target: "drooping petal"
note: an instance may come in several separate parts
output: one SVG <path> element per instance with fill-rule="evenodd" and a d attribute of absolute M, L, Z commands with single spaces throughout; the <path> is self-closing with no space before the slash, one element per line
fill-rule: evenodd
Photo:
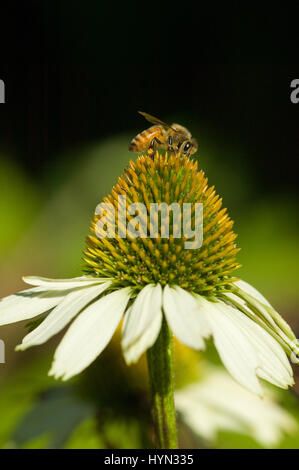
<path fill-rule="evenodd" d="M 229 307 L 233 316 L 235 321 L 246 335 L 253 346 L 258 356 L 259 364 L 257 371 L 257 375 L 274 384 L 282 388 L 288 388 L 288 386 L 293 384 L 293 372 L 286 354 L 280 345 L 273 337 L 262 328 L 236 309 Z"/>
<path fill-rule="evenodd" d="M 126 363 L 129 365 L 138 361 L 138 360 L 143 353 L 154 344 L 158 336 L 161 329 L 162 319 L 162 314 L 163 313 L 155 315 L 147 330 L 146 330 L 132 343 L 125 348 L 123 348 L 123 352 Z M 127 313 L 130 314 L 129 310 Z"/>
<path fill-rule="evenodd" d="M 162 320 L 162 289 L 159 284 L 155 286 L 151 285 L 146 286 L 138 295 L 132 306 L 126 314 L 123 326 L 122 337 L 122 346 L 126 362 L 129 364 L 137 361 L 144 351 L 153 345 L 160 331 Z"/>
<path fill-rule="evenodd" d="M 203 338 L 206 337 L 207 329 L 196 299 L 186 291 L 178 286 L 174 288 L 167 286 L 164 288 L 163 297 L 163 309 L 168 323 L 174 335 L 184 344 L 194 349 L 200 350 L 205 348 L 205 344 Z"/>
<path fill-rule="evenodd" d="M 200 328 L 203 338 L 207 338 L 211 336 L 212 334 L 212 330 L 210 325 L 207 319 L 208 319 L 210 313 L 213 308 L 213 303 L 212 303 L 203 297 L 199 295 L 195 295 L 200 315 Z"/>
<path fill-rule="evenodd" d="M 232 315 L 231 310 L 236 310 L 224 304 L 211 302 L 211 312 L 207 315 L 207 320 L 210 324 L 213 334 L 215 346 L 223 363 L 233 377 L 243 386 L 257 394 L 262 396 L 262 390 L 260 384 L 256 375 L 256 371 L 259 366 L 258 356 L 254 348 Z"/>
<path fill-rule="evenodd" d="M 142 289 L 134 301 L 133 305 L 126 314 L 122 330 L 122 347 L 125 349 L 137 340 L 148 328 L 157 315 L 162 315 L 161 309 L 162 305 L 162 289 L 159 283 L 157 286 L 149 285 Z"/>
<path fill-rule="evenodd" d="M 116 329 L 126 308 L 128 302 L 130 298 L 130 288 L 124 288 L 104 296 L 99 300 L 94 302 L 81 313 L 75 320 L 70 327 L 56 350 L 52 367 L 49 373 L 57 378 L 61 377 L 66 380 L 84 370 L 90 363 L 94 361 L 107 345 Z"/>
<path fill-rule="evenodd" d="M 255 393 L 260 394 L 261 390 L 257 377 L 258 376 L 267 380 L 272 383 L 281 387 L 286 388 L 293 383 L 292 374 L 292 370 L 285 353 L 281 347 L 267 332 L 241 312 L 220 301 L 214 304 L 215 311 L 208 316 L 208 320 L 212 327 L 215 345 L 224 364 L 235 379 L 244 386 Z"/>
<path fill-rule="evenodd" d="M 272 307 L 270 303 L 268 301 L 258 290 L 248 283 L 243 280 L 239 280 L 234 283 L 236 286 L 243 290 L 247 293 L 251 295 L 261 302 L 268 306 Z"/>
<path fill-rule="evenodd" d="M 70 279 L 53 279 L 35 276 L 26 276 L 22 278 L 26 283 L 30 285 L 42 287 L 46 290 L 65 290 L 82 287 L 87 287 L 85 286 L 106 282 L 110 279 L 108 279 L 93 277 L 83 276 Z"/>
<path fill-rule="evenodd" d="M 61 302 L 66 294 L 66 292 L 54 291 L 48 292 L 43 288 L 35 287 L 37 288 L 28 289 L 9 296 L 4 298 L 0 302 L 0 325 L 10 324 L 16 322 L 30 319 L 43 313 L 53 308 Z"/>
<path fill-rule="evenodd" d="M 236 288 L 234 291 L 237 296 L 242 300 L 242 304 L 245 305 L 253 311 L 260 317 L 271 325 L 271 330 L 280 336 L 280 337 L 290 349 L 292 351 L 298 353 L 298 343 L 295 335 L 290 326 L 262 295 L 253 287 L 244 281 L 239 281 L 235 283 Z"/>
<path fill-rule="evenodd" d="M 32 346 L 41 344 L 45 342 L 64 328 L 85 306 L 108 288 L 111 284 L 111 282 L 107 282 L 99 285 L 92 286 L 88 286 L 84 289 L 75 290 L 66 295 L 58 306 L 55 307 L 52 311 L 40 325 L 27 335 L 26 335 L 21 344 L 16 347 L 16 350 L 24 350 Z"/>

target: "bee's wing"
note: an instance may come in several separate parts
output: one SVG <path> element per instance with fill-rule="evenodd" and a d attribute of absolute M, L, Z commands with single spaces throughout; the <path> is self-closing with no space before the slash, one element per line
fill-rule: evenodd
<path fill-rule="evenodd" d="M 173 128 L 159 119 L 147 113 L 140 111 L 137 112 L 146 118 L 145 119 L 149 121 L 151 123 L 161 125 L 162 127 L 169 128 L 174 130 Z"/>

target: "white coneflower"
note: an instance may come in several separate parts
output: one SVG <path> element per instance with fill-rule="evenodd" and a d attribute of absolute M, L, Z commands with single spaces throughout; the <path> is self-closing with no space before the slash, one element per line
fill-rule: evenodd
<path fill-rule="evenodd" d="M 107 345 L 123 316 L 122 347 L 127 364 L 135 362 L 147 350 L 154 411 L 160 447 L 176 447 L 176 435 L 174 426 L 170 426 L 166 434 L 167 422 L 175 420 L 172 384 L 172 333 L 184 344 L 198 350 L 204 349 L 206 337 L 212 336 L 222 361 L 232 376 L 246 388 L 261 395 L 260 377 L 284 389 L 293 384 L 293 374 L 287 356 L 296 350 L 296 339 L 291 329 L 267 301 L 253 287 L 231 275 L 238 266 L 235 260 L 237 249 L 231 221 L 213 187 L 208 187 L 204 173 L 197 170 L 197 163 L 186 157 L 177 158 L 173 155 L 160 155 L 157 151 L 153 160 L 150 154 L 138 157 L 136 163 L 132 162 L 104 202 L 113 206 L 117 216 L 114 220 L 116 225 L 123 223 L 118 213 L 118 196 L 125 196 L 128 203 L 142 203 L 147 207 L 152 203 L 203 203 L 203 243 L 199 249 L 185 249 L 185 238 L 162 238 L 160 232 L 156 238 L 120 238 L 116 229 L 114 238 L 99 238 L 96 233 L 97 213 L 92 224 L 92 235 L 87 237 L 86 276 L 68 280 L 53 280 L 35 277 L 25 277 L 24 281 L 36 287 L 5 298 L 0 302 L 0 325 L 31 318 L 52 310 L 40 325 L 26 336 L 18 349 L 24 349 L 44 342 L 74 320 L 56 350 L 50 374 L 66 380 L 85 369 Z"/>
<path fill-rule="evenodd" d="M 298 431 L 298 423 L 290 413 L 283 409 L 273 391 L 266 388 L 263 399 L 249 392 L 234 381 L 219 367 L 210 367 L 204 367 L 204 372 L 201 379 L 186 386 L 175 393 L 176 408 L 184 422 L 192 429 L 195 434 L 209 442 L 216 440 L 219 432 L 224 431 L 230 431 L 243 434 L 253 438 L 264 447 L 271 447 L 276 446 L 282 441 L 286 434 L 293 434 Z"/>

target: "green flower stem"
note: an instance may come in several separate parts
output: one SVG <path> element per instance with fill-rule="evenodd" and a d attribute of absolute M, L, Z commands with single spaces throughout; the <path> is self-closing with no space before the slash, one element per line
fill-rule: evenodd
<path fill-rule="evenodd" d="M 174 400 L 173 383 L 173 344 L 172 335 L 164 318 L 160 333 L 155 343 L 147 352 L 147 357 L 151 394 L 152 412 L 158 448 L 165 449 L 177 449 L 178 445 L 176 423 L 176 416 Z"/>

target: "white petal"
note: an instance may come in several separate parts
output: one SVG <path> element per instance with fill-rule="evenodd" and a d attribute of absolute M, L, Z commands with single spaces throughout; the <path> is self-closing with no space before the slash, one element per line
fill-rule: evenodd
<path fill-rule="evenodd" d="M 235 418 L 228 413 L 224 413 L 221 409 L 211 406 L 208 400 L 205 401 L 200 390 L 201 383 L 196 383 L 184 388 L 175 393 L 175 402 L 177 411 L 182 417 L 184 422 L 192 429 L 194 433 L 205 439 L 210 440 L 215 439 L 219 430 L 240 431 L 240 428 L 236 422 Z M 220 394 L 218 389 L 217 394 L 222 395 L 222 389 Z"/>
<path fill-rule="evenodd" d="M 163 294 L 163 308 L 168 323 L 174 335 L 184 344 L 194 349 L 204 349 L 205 346 L 203 338 L 206 332 L 206 326 L 203 327 L 203 319 L 197 301 L 193 296 L 183 289 L 179 287 L 171 288 L 173 287 L 165 286 Z"/>
<path fill-rule="evenodd" d="M 157 315 L 162 314 L 161 310 L 162 304 L 162 289 L 159 283 L 157 286 L 149 285 L 142 289 L 135 299 L 129 314 L 126 315 L 122 332 L 122 345 L 124 350 L 144 333 Z"/>
<path fill-rule="evenodd" d="M 45 342 L 64 328 L 86 305 L 99 295 L 111 285 L 111 281 L 103 284 L 94 286 L 88 286 L 84 289 L 75 290 L 66 295 L 59 305 L 49 314 L 43 322 L 23 339 L 22 344 L 17 346 L 15 350 L 24 350 L 32 346 L 41 344 Z"/>
<path fill-rule="evenodd" d="M 235 285 L 250 295 L 254 297 L 261 302 L 268 306 L 272 307 L 270 303 L 268 301 L 258 290 L 248 283 L 242 280 L 239 280 L 234 283 Z"/>
<path fill-rule="evenodd" d="M 82 312 L 75 320 L 70 327 L 62 340 L 55 353 L 53 364 L 49 374 L 55 376 L 55 378 L 61 377 L 66 380 L 84 370 L 90 363 L 94 361 L 106 346 L 110 340 L 120 321 L 130 297 L 130 288 L 124 288 L 105 296 L 93 303 Z"/>
<path fill-rule="evenodd" d="M 272 308 L 266 299 L 254 288 L 250 285 L 244 281 L 238 281 L 234 283 L 238 286 L 238 288 L 242 289 L 244 293 L 251 296 L 254 307 L 260 312 L 262 321 L 265 319 L 275 328 L 275 322 L 269 313 L 266 309 L 265 305 L 269 306 Z M 246 301 L 242 298 L 235 294 L 230 292 L 225 292 L 224 296 L 240 304 L 251 316 L 252 314 L 257 315 L 249 307 Z M 260 302 L 264 302 L 263 306 Z"/>
<path fill-rule="evenodd" d="M 215 345 L 224 363 L 235 379 L 243 385 L 254 392 L 259 393 L 257 387 L 255 390 L 256 381 L 254 380 L 247 383 L 244 374 L 251 371 L 251 374 L 257 375 L 280 387 L 285 388 L 293 384 L 292 370 L 286 355 L 280 345 L 264 330 L 240 311 L 227 305 L 222 302 L 219 302 L 215 305 L 218 311 L 218 319 L 216 322 L 217 315 L 209 315 L 209 321 L 214 323 L 213 329 Z M 225 341 L 223 347 L 221 336 L 225 330 L 225 326 L 220 327 L 223 321 L 227 322 L 227 331 L 226 336 L 229 340 L 231 344 L 230 348 L 235 347 L 238 349 L 241 346 L 239 354 L 235 350 L 235 361 L 231 352 L 231 363 L 237 367 L 238 361 L 239 374 L 234 373 L 226 359 L 224 358 L 225 352 Z M 236 339 L 230 338 L 229 334 L 234 334 L 235 330 Z M 219 316 L 220 312 L 224 317 Z M 241 351 L 243 347 L 243 356 Z M 249 357 L 246 361 L 246 355 Z M 229 344 L 227 348 L 229 352 Z"/>
<path fill-rule="evenodd" d="M 158 313 L 154 317 L 147 330 L 142 333 L 136 340 L 125 348 L 123 348 L 123 352 L 126 363 L 129 365 L 138 361 L 138 360 L 143 353 L 154 344 L 159 334 L 161 328 L 162 320 L 162 312 Z M 130 314 L 130 311 L 128 310 L 127 314 Z"/>
<path fill-rule="evenodd" d="M 243 281 L 239 281 L 235 283 L 240 290 L 242 292 L 250 296 L 250 301 L 253 307 L 271 324 L 274 329 L 286 343 L 291 349 L 296 351 L 297 347 L 297 342 L 296 337 L 294 333 L 288 324 L 281 316 L 262 295 L 253 287 L 247 283 Z"/>
<path fill-rule="evenodd" d="M 256 373 L 262 378 L 280 387 L 285 388 L 293 384 L 293 372 L 285 352 L 276 340 L 258 325 L 241 312 L 233 308 L 229 307 L 235 320 L 252 344 L 258 356 L 259 366 Z"/>
<path fill-rule="evenodd" d="M 212 334 L 212 330 L 210 325 L 207 319 L 210 313 L 213 309 L 213 303 L 209 301 L 208 301 L 203 297 L 199 295 L 195 295 L 195 296 L 200 313 L 200 327 L 201 333 L 204 338 L 209 338 Z"/>
<path fill-rule="evenodd" d="M 222 361 L 232 376 L 242 385 L 257 394 L 262 396 L 262 390 L 256 375 L 256 371 L 259 366 L 258 356 L 252 344 L 248 339 L 246 335 L 235 320 L 233 309 L 236 313 L 241 313 L 234 309 L 220 302 L 214 303 L 210 302 L 213 308 L 207 317 L 213 332 L 214 342 Z"/>
<path fill-rule="evenodd" d="M 274 397 L 266 390 L 265 398 L 261 399 L 243 388 L 230 378 L 224 371 L 209 367 L 202 380 L 189 385 L 176 392 L 175 398 L 177 410 L 182 413 L 185 420 L 195 432 L 205 438 L 210 439 L 214 437 L 219 430 L 229 430 L 250 435 L 265 446 L 274 446 L 283 438 L 283 431 L 293 433 L 298 430 L 298 425 L 291 415 L 284 410 L 274 401 Z"/>
<path fill-rule="evenodd" d="M 151 285 L 145 287 L 138 295 L 132 306 L 126 314 L 123 326 L 123 331 L 122 346 L 125 359 L 128 365 L 129 363 L 136 362 L 143 353 L 145 351 L 154 344 L 161 329 L 162 317 L 162 289 L 159 283 L 156 287 Z"/>
<path fill-rule="evenodd" d="M 0 301 L 0 325 L 3 325 L 29 319 L 39 315 L 51 309 L 61 302 L 66 294 L 65 292 L 55 291 L 48 292 L 43 288 L 32 288 L 17 293 L 4 298 Z"/>
<path fill-rule="evenodd" d="M 264 296 L 252 286 L 243 280 L 240 280 L 234 283 L 234 284 L 246 294 L 250 295 L 252 297 L 252 302 L 255 308 L 261 313 L 262 317 L 266 319 L 272 326 L 276 326 L 275 322 L 265 307 L 265 306 L 270 307 L 272 310 L 273 308 Z M 229 298 L 238 302 L 244 308 L 248 311 L 249 310 L 252 314 L 252 310 L 248 306 L 245 300 L 234 294 L 229 292 L 223 294 Z"/>
<path fill-rule="evenodd" d="M 108 281 L 108 279 L 93 277 L 83 276 L 70 279 L 53 279 L 35 276 L 27 276 L 23 278 L 24 282 L 31 285 L 35 286 L 39 286 L 44 288 L 48 290 L 66 290 L 80 287 L 84 287 L 90 285 L 102 283 Z"/>

